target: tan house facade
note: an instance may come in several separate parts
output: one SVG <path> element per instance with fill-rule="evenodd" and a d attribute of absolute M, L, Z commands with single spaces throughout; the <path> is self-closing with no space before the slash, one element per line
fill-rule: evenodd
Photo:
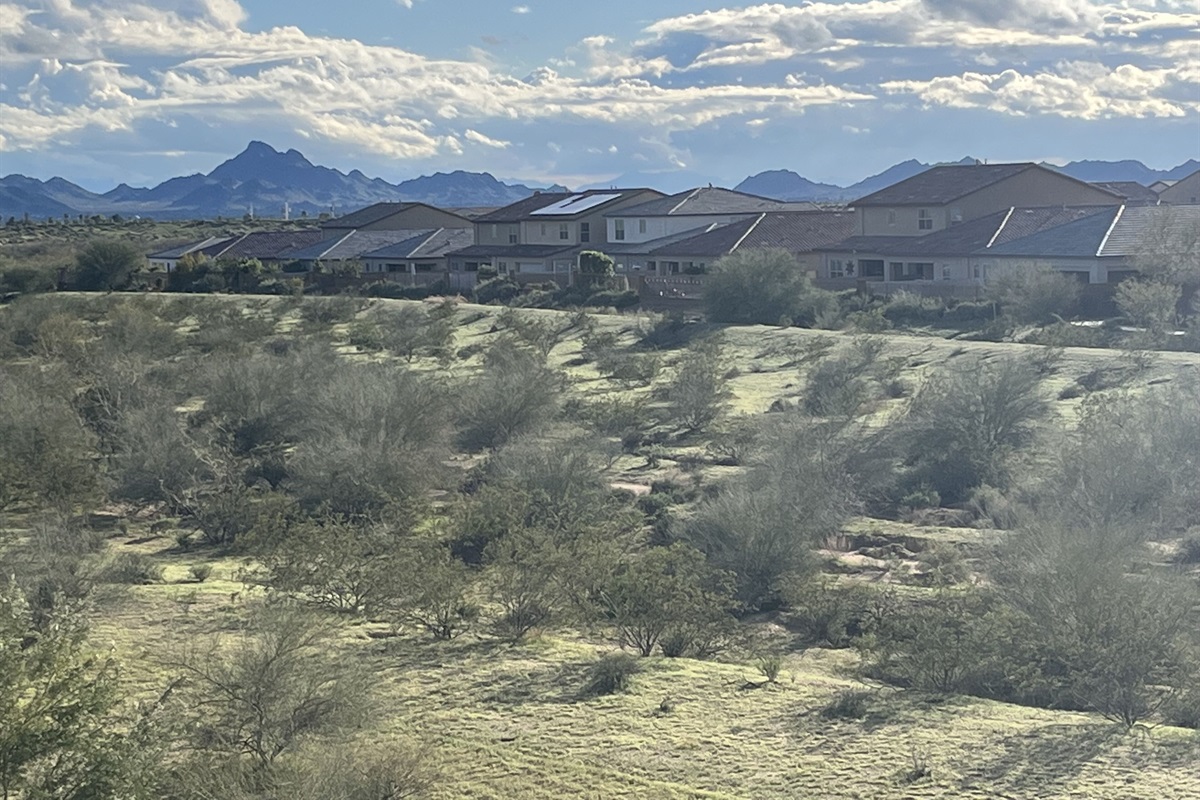
<path fill-rule="evenodd" d="M 857 216 L 856 236 L 924 236 L 1014 207 L 1031 206 L 1118 206 L 1125 201 L 1123 195 L 1070 177 L 1034 163 L 938 166 L 860 199 L 852 204 Z"/>

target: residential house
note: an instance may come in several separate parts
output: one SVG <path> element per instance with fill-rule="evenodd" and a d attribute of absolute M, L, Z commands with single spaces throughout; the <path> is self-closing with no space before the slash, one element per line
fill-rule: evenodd
<path fill-rule="evenodd" d="M 1031 267 L 1049 267 L 1077 276 L 1087 283 L 1115 283 L 1138 272 L 1142 255 L 1148 251 L 1170 258 L 1186 257 L 1200 261 L 1200 205 L 1125 206 L 1104 210 L 1076 221 L 1044 230 L 988 249 L 978 254 L 977 259 L 984 280 L 1004 270 Z"/>
<path fill-rule="evenodd" d="M 411 202 L 387 202 L 375 204 L 343 216 L 324 222 L 321 227 L 326 239 L 339 239 L 352 231 L 364 231 L 371 232 L 409 230 L 435 230 L 441 228 L 472 228 L 472 220 L 464 216 L 423 203 Z"/>
<path fill-rule="evenodd" d="M 924 236 L 852 236 L 824 248 L 820 256 L 818 277 L 831 280 L 849 279 L 879 282 L 941 281 L 971 282 L 982 280 L 983 276 L 976 257 L 990 248 L 1050 228 L 1103 212 L 1103 207 L 1056 207 L 1010 208 L 967 222 L 960 223 Z"/>
<path fill-rule="evenodd" d="M 682 238 L 655 245 L 648 253 L 646 265 L 648 271 L 659 276 L 703 273 L 719 259 L 737 252 L 759 249 L 783 249 L 792 254 L 806 272 L 816 275 L 820 264 L 820 250 L 844 239 L 854 231 L 855 215 L 849 211 L 768 211 Z"/>
<path fill-rule="evenodd" d="M 1175 182 L 1158 192 L 1159 202 L 1172 205 L 1195 205 L 1200 204 L 1200 169 L 1190 175 Z"/>
<path fill-rule="evenodd" d="M 245 259 L 256 259 L 267 268 L 277 268 L 292 260 L 290 253 L 323 242 L 323 231 L 315 229 L 280 231 L 264 231 L 247 233 L 201 249 L 197 253 L 215 261 L 239 261 Z"/>
<path fill-rule="evenodd" d="M 573 193 L 539 193 L 475 219 L 475 244 L 450 253 L 450 270 L 473 272 L 486 265 L 500 272 L 515 275 L 552 276 L 569 276 L 577 263 L 579 252 L 590 249 L 603 250 L 607 242 L 605 213 L 665 196 L 654 189 L 626 189 L 596 190 Z"/>
<path fill-rule="evenodd" d="M 412 238 L 364 254 L 360 257 L 364 274 L 410 274 L 445 272 L 449 269 L 448 253 L 470 246 L 475 242 L 473 229 L 453 228 L 442 228 L 436 230 L 420 232 Z"/>
<path fill-rule="evenodd" d="M 978 219 L 1010 208 L 1028 206 L 1119 206 L 1126 200 L 1117 192 L 1092 185 L 1034 163 L 937 166 L 857 200 L 852 205 L 857 215 L 857 236 L 925 236 L 961 223 Z"/>
<path fill-rule="evenodd" d="M 636 271 L 645 268 L 645 258 L 650 248 L 637 246 L 653 242 L 661 244 L 682 234 L 695 235 L 732 222 L 757 218 L 765 212 L 816 211 L 820 208 L 811 202 L 788 203 L 722 188 L 709 186 L 690 190 L 606 213 L 607 239 L 611 247 L 605 251 L 616 260 L 618 269 Z"/>
<path fill-rule="evenodd" d="M 1133 181 L 1112 181 L 1110 182 L 1092 182 L 1093 186 L 1113 192 L 1123 197 L 1126 205 L 1157 205 L 1159 201 L 1158 193 L 1149 187 Z"/>
<path fill-rule="evenodd" d="M 1150 184 L 1148 188 L 1155 192 L 1157 197 L 1164 190 L 1174 185 L 1177 182 L 1174 180 L 1159 180 Z"/>
<path fill-rule="evenodd" d="M 208 237 L 208 238 L 191 242 L 147 255 L 150 270 L 160 270 L 168 272 L 174 271 L 180 261 L 184 256 L 198 253 L 204 249 L 232 242 L 234 237 Z"/>
<path fill-rule="evenodd" d="M 429 237 L 436 229 L 405 229 L 401 230 L 371 231 L 352 230 L 335 239 L 325 239 L 314 245 L 289 253 L 290 260 L 301 264 L 310 271 L 320 265 L 331 266 L 353 262 L 362 266 L 367 255 L 395 245 L 406 245 L 422 237 Z"/>

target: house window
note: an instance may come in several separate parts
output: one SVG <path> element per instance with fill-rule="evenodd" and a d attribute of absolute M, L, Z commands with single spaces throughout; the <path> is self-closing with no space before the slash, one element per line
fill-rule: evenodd
<path fill-rule="evenodd" d="M 590 223 L 586 222 L 579 222 L 579 230 L 580 242 L 587 243 L 585 242 L 590 242 Z"/>
<path fill-rule="evenodd" d="M 887 213 L 887 224 L 890 226 L 895 226 L 897 220 L 896 211 L 893 209 L 889 209 Z"/>
<path fill-rule="evenodd" d="M 644 219 L 639 219 L 639 234 L 645 234 L 647 230 L 647 221 Z"/>
<path fill-rule="evenodd" d="M 570 240 L 570 228 L 568 223 L 560 223 L 559 230 L 559 240 Z"/>
<path fill-rule="evenodd" d="M 949 220 L 950 224 L 955 224 L 963 222 L 963 214 L 961 209 L 951 209 L 949 213 Z"/>
<path fill-rule="evenodd" d="M 976 264 L 973 267 L 973 278 L 977 280 L 981 278 L 981 270 L 980 265 Z"/>
<path fill-rule="evenodd" d="M 508 239 L 510 244 L 517 244 L 519 240 L 519 234 L 515 231 L 510 231 Z"/>
<path fill-rule="evenodd" d="M 829 263 L 829 278 L 841 278 L 845 276 L 845 269 L 844 262 L 840 259 L 831 259 Z"/>
<path fill-rule="evenodd" d="M 547 227 L 545 223 L 540 223 L 540 235 L 544 238 L 547 234 Z"/>
<path fill-rule="evenodd" d="M 507 273 L 508 269 L 508 265 L 506 261 L 499 261 L 497 268 L 498 272 L 503 273 Z"/>
<path fill-rule="evenodd" d="M 436 263 L 420 262 L 415 264 L 415 272 L 432 272 L 436 270 Z"/>
<path fill-rule="evenodd" d="M 918 214 L 918 226 L 919 230 L 933 230 L 933 218 L 931 212 L 927 209 L 919 209 Z"/>
<path fill-rule="evenodd" d="M 942 279 L 947 280 L 951 279 L 951 267 L 948 265 L 942 265 Z"/>
<path fill-rule="evenodd" d="M 498 237 L 498 225 L 493 223 L 490 227 L 491 231 L 490 237 L 494 239 Z"/>
<path fill-rule="evenodd" d="M 614 220 L 614 240 L 621 241 L 625 240 L 625 227 L 623 219 Z"/>

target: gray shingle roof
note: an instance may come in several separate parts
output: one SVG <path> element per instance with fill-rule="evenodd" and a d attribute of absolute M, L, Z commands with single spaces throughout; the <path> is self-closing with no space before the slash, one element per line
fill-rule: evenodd
<path fill-rule="evenodd" d="M 852 206 L 942 205 L 947 204 L 1030 169 L 1045 170 L 1054 174 L 1059 174 L 1033 163 L 1016 163 L 1012 164 L 989 164 L 937 166 L 855 201 Z M 1065 180 L 1075 180 L 1063 175 Z M 1110 191 L 1116 199 L 1120 196 Z"/>
<path fill-rule="evenodd" d="M 756 217 L 721 226 L 711 231 L 654 249 L 649 254 L 657 256 L 694 256 L 719 257 L 740 249 L 781 248 L 796 253 L 813 251 L 842 240 L 855 228 L 855 215 L 851 212 L 811 212 L 766 212 Z"/>
<path fill-rule="evenodd" d="M 233 241 L 235 237 L 210 237 L 203 240 L 194 241 L 165 250 L 150 254 L 146 257 L 154 259 L 172 260 L 181 258 L 185 255 L 213 247 L 225 245 Z"/>
<path fill-rule="evenodd" d="M 1093 186 L 1115 193 L 1125 198 L 1129 205 L 1157 205 L 1159 195 L 1147 186 L 1133 181 L 1112 181 L 1110 182 L 1093 182 Z"/>
<path fill-rule="evenodd" d="M 788 203 L 718 187 L 700 187 L 609 213 L 605 216 L 641 217 L 737 214 L 755 214 L 768 211 L 814 211 L 820 209 L 814 203 Z"/>
<path fill-rule="evenodd" d="M 408 202 L 380 202 L 323 223 L 322 227 L 335 229 L 356 228 L 372 224 L 413 207 L 424 205 L 420 203 Z"/>
<path fill-rule="evenodd" d="M 364 231 L 354 230 L 337 239 L 329 239 L 318 244 L 289 253 L 288 258 L 304 261 L 315 261 L 320 260 L 339 261 L 350 260 L 391 245 L 399 244 L 432 233 L 433 229 L 416 230 L 411 229 L 390 231 Z"/>
<path fill-rule="evenodd" d="M 626 189 L 591 190 L 572 192 L 539 193 L 489 213 L 476 217 L 473 221 L 477 223 L 514 223 L 532 218 L 547 220 L 568 219 L 581 213 L 593 213 L 633 193 L 656 190 L 640 188 L 628 188 Z M 613 196 L 604 202 L 594 205 L 580 204 L 584 206 L 581 211 L 558 214 L 541 214 L 534 216 L 536 212 L 572 198 L 588 198 L 597 195 Z"/>
<path fill-rule="evenodd" d="M 324 239 L 321 230 L 298 230 L 296 231 L 274 231 L 252 232 L 220 245 L 206 248 L 203 252 L 210 257 L 223 260 L 250 259 L 273 259 L 287 256 L 290 252 L 315 245 Z"/>
<path fill-rule="evenodd" d="M 1049 228 L 990 248 L 987 254 L 1001 256 L 1044 257 L 1076 257 L 1083 258 L 1096 256 L 1115 217 L 1124 207 L 1102 209 L 1075 221 Z"/>
<path fill-rule="evenodd" d="M 584 249 L 578 245 L 569 246 L 526 244 L 514 245 L 474 245 L 451 251 L 448 255 L 457 257 L 514 258 L 543 258 Z"/>
<path fill-rule="evenodd" d="M 443 258 L 451 251 L 471 246 L 474 241 L 474 233 L 472 229 L 444 228 L 429 232 L 424 232 L 410 239 L 363 254 L 362 258 L 373 259 L 398 259 Z"/>

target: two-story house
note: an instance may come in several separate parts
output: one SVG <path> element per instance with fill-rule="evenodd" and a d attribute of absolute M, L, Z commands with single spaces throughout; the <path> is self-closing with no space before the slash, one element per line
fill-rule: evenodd
<path fill-rule="evenodd" d="M 692 189 L 645 203 L 608 212 L 606 218 L 608 248 L 605 252 L 613 258 L 619 270 L 638 271 L 645 269 L 653 259 L 649 258 L 651 251 L 684 238 L 689 238 L 735 222 L 758 219 L 762 214 L 776 212 L 817 211 L 819 207 L 809 202 L 789 203 L 717 187 L 708 186 Z"/>
<path fill-rule="evenodd" d="M 423 203 L 411 202 L 385 202 L 375 204 L 323 223 L 321 229 L 326 239 L 340 239 L 352 231 L 373 232 L 408 230 L 434 230 L 444 228 L 472 228 L 473 222 L 468 217 Z"/>
<path fill-rule="evenodd" d="M 1164 204 L 1177 205 L 1195 205 L 1200 204 L 1200 169 L 1188 176 L 1163 187 L 1157 194 L 1160 202 Z"/>
<path fill-rule="evenodd" d="M 935 167 L 862 198 L 852 204 L 856 218 L 855 235 L 826 250 L 819 273 L 822 278 L 853 278 L 874 281 L 894 281 L 973 280 L 973 274 L 963 262 L 951 263 L 940 259 L 952 255 L 951 249 L 964 256 L 971 252 L 954 243 L 954 237 L 940 237 L 929 243 L 917 244 L 916 239 L 937 235 L 961 225 L 990 218 L 983 228 L 997 235 L 1010 211 L 1023 208 L 1096 209 L 1122 206 L 1127 200 L 1122 193 L 1075 179 L 1035 163 L 955 165 Z"/>
<path fill-rule="evenodd" d="M 516 275 L 568 276 L 576 265 L 579 253 L 585 250 L 604 250 L 607 243 L 605 213 L 663 197 L 663 193 L 650 189 L 626 189 L 594 190 L 572 193 L 540 193 L 474 219 L 475 245 L 449 253 L 450 270 L 472 272 L 486 265 L 501 273 Z"/>

